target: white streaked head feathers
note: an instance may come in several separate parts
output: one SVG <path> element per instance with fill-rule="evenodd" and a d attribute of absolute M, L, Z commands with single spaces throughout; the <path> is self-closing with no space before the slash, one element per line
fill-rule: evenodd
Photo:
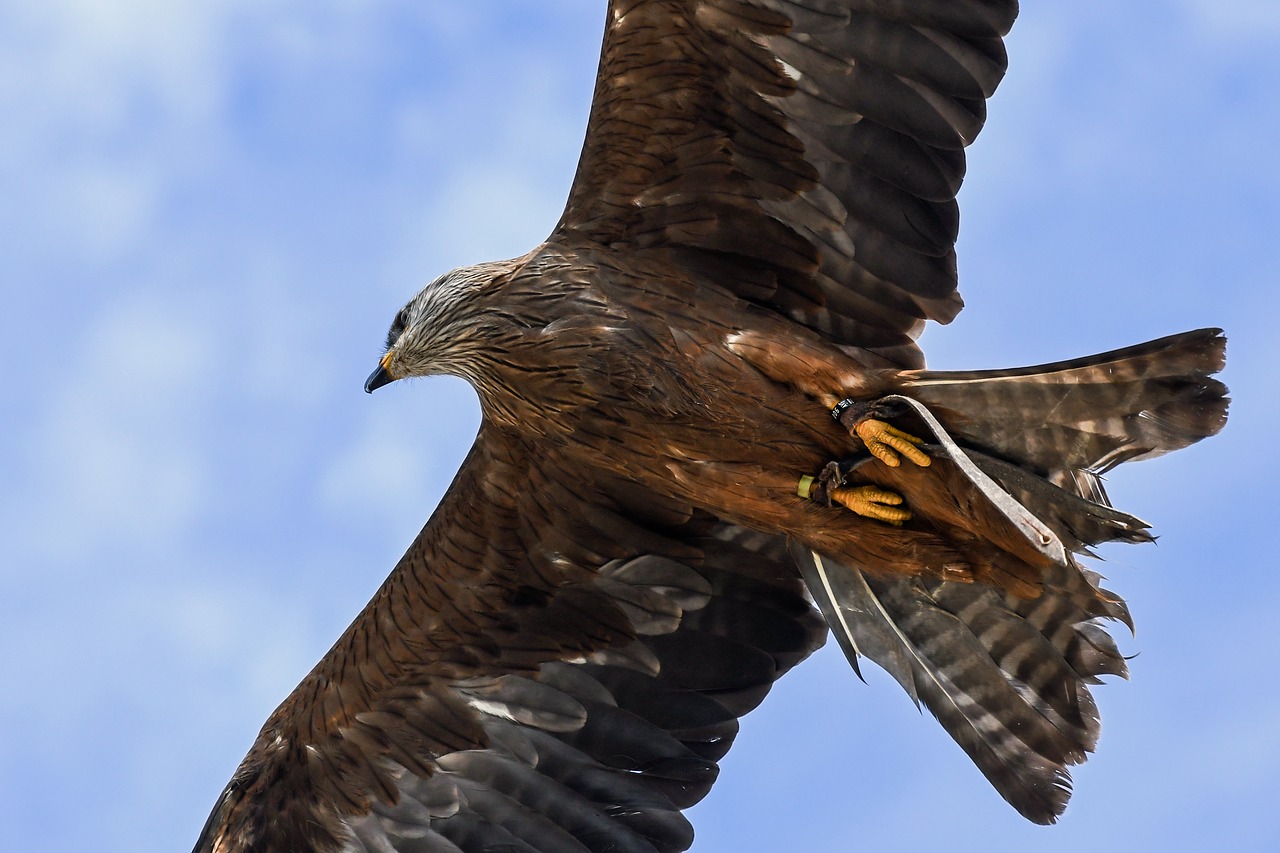
<path fill-rule="evenodd" d="M 472 378 L 469 367 L 482 342 L 479 332 L 476 298 L 508 264 L 504 262 L 492 262 L 457 268 L 441 276 L 420 290 L 396 315 L 387 336 L 388 369 L 393 378 L 446 374 Z"/>

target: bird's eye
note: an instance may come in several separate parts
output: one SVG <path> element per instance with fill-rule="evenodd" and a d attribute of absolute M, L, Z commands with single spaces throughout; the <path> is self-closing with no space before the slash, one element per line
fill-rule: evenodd
<path fill-rule="evenodd" d="M 401 309 L 396 315 L 388 332 L 385 349 L 390 350 L 406 329 L 407 321 L 407 309 Z"/>

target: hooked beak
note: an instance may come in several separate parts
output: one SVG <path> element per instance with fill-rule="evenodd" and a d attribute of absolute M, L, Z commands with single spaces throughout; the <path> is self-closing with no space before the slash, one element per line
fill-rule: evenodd
<path fill-rule="evenodd" d="M 375 390 L 394 381 L 395 377 L 391 376 L 387 368 L 390 364 L 392 357 L 392 353 L 387 353 L 381 360 L 378 367 L 368 378 L 364 386 L 365 393 L 371 393 Z"/>

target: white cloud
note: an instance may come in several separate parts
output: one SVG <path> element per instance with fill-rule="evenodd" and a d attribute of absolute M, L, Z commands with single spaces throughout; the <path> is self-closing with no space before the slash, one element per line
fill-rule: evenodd
<path fill-rule="evenodd" d="M 25 488 L 8 493 L 14 503 L 4 511 L 4 523 L 13 526 L 8 540 L 40 547 L 40 560 L 70 561 L 124 542 L 171 542 L 201 510 L 208 473 L 197 448 L 201 438 L 200 402 L 216 364 L 210 336 L 192 319 L 201 315 L 193 306 L 176 300 L 136 299 L 108 309 L 82 343 L 65 342 L 47 366 L 50 387 L 56 389 L 43 408 L 36 408 L 26 430 L 13 438 L 22 448 Z M 18 552 L 19 561 L 34 556 Z"/>
<path fill-rule="evenodd" d="M 8 71 L 18 72 L 16 79 L 28 81 L 27 97 L 47 101 L 47 116 L 74 117 L 84 130 L 118 126 L 145 96 L 168 113 L 203 118 L 213 109 L 219 92 L 217 64 L 229 21 L 248 5 L 234 1 L 167 3 L 162 0 L 129 0 L 123 3 L 104 0 L 54 0 L 37 4 L 12 4 L 6 12 Z"/>
<path fill-rule="evenodd" d="M 44 3 L 10 4 L 0 12 L 0 81 L 0 110 L 10 117 L 0 141 L 0 175 L 8 185 L 0 215 L 48 252 L 79 253 L 91 258 L 112 257 L 135 245 L 152 229 L 164 185 L 217 142 L 215 131 L 227 83 L 222 57 L 228 25 L 242 4 L 205 2 L 173 3 L 145 0 L 114 3 L 97 0 L 53 0 Z"/>
<path fill-rule="evenodd" d="M 584 135 L 595 65 L 579 61 L 568 68 L 534 52 L 519 62 L 520 77 L 508 81 L 497 97 L 487 91 L 483 99 L 470 98 L 472 81 L 460 77 L 457 86 L 449 86 L 442 105 L 440 91 L 398 104 L 391 126 L 397 170 L 413 181 L 408 196 L 399 200 L 403 213 L 399 218 L 401 237 L 388 266 L 388 280 L 423 282 L 453 266 L 522 255 L 547 237 L 563 209 Z M 478 71 L 487 67 L 482 53 L 467 59 Z"/>

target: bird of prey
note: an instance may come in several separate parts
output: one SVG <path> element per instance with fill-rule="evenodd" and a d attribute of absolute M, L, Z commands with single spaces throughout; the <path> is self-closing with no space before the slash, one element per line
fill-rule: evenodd
<path fill-rule="evenodd" d="M 1003 41 L 1016 15 L 1016 0 L 611 0 L 585 144 L 563 216 L 547 241 L 522 257 L 453 270 L 426 286 L 397 313 L 368 391 L 405 377 L 450 373 L 470 381 L 484 415 L 474 446 L 442 502 L 374 598 L 268 721 L 216 804 L 195 850 L 236 851 L 685 851 L 693 840 L 683 811 L 708 793 L 743 715 L 832 632 L 856 668 L 863 656 L 886 668 L 945 728 L 1000 794 L 1030 821 L 1054 822 L 1070 796 L 1068 769 L 1094 748 L 1100 724 L 1089 686 L 1127 670 L 1104 622 L 1130 623 L 1126 605 L 1076 560 L 1101 541 L 1149 541 L 1147 524 L 1110 506 L 1099 475 L 1121 463 L 1180 448 L 1218 431 L 1226 419 L 1223 334 L 1205 329 L 1078 360 L 1003 371 L 926 371 L 916 340 L 926 321 L 950 322 L 959 311 L 954 248 L 964 156 L 1007 65 Z"/>

